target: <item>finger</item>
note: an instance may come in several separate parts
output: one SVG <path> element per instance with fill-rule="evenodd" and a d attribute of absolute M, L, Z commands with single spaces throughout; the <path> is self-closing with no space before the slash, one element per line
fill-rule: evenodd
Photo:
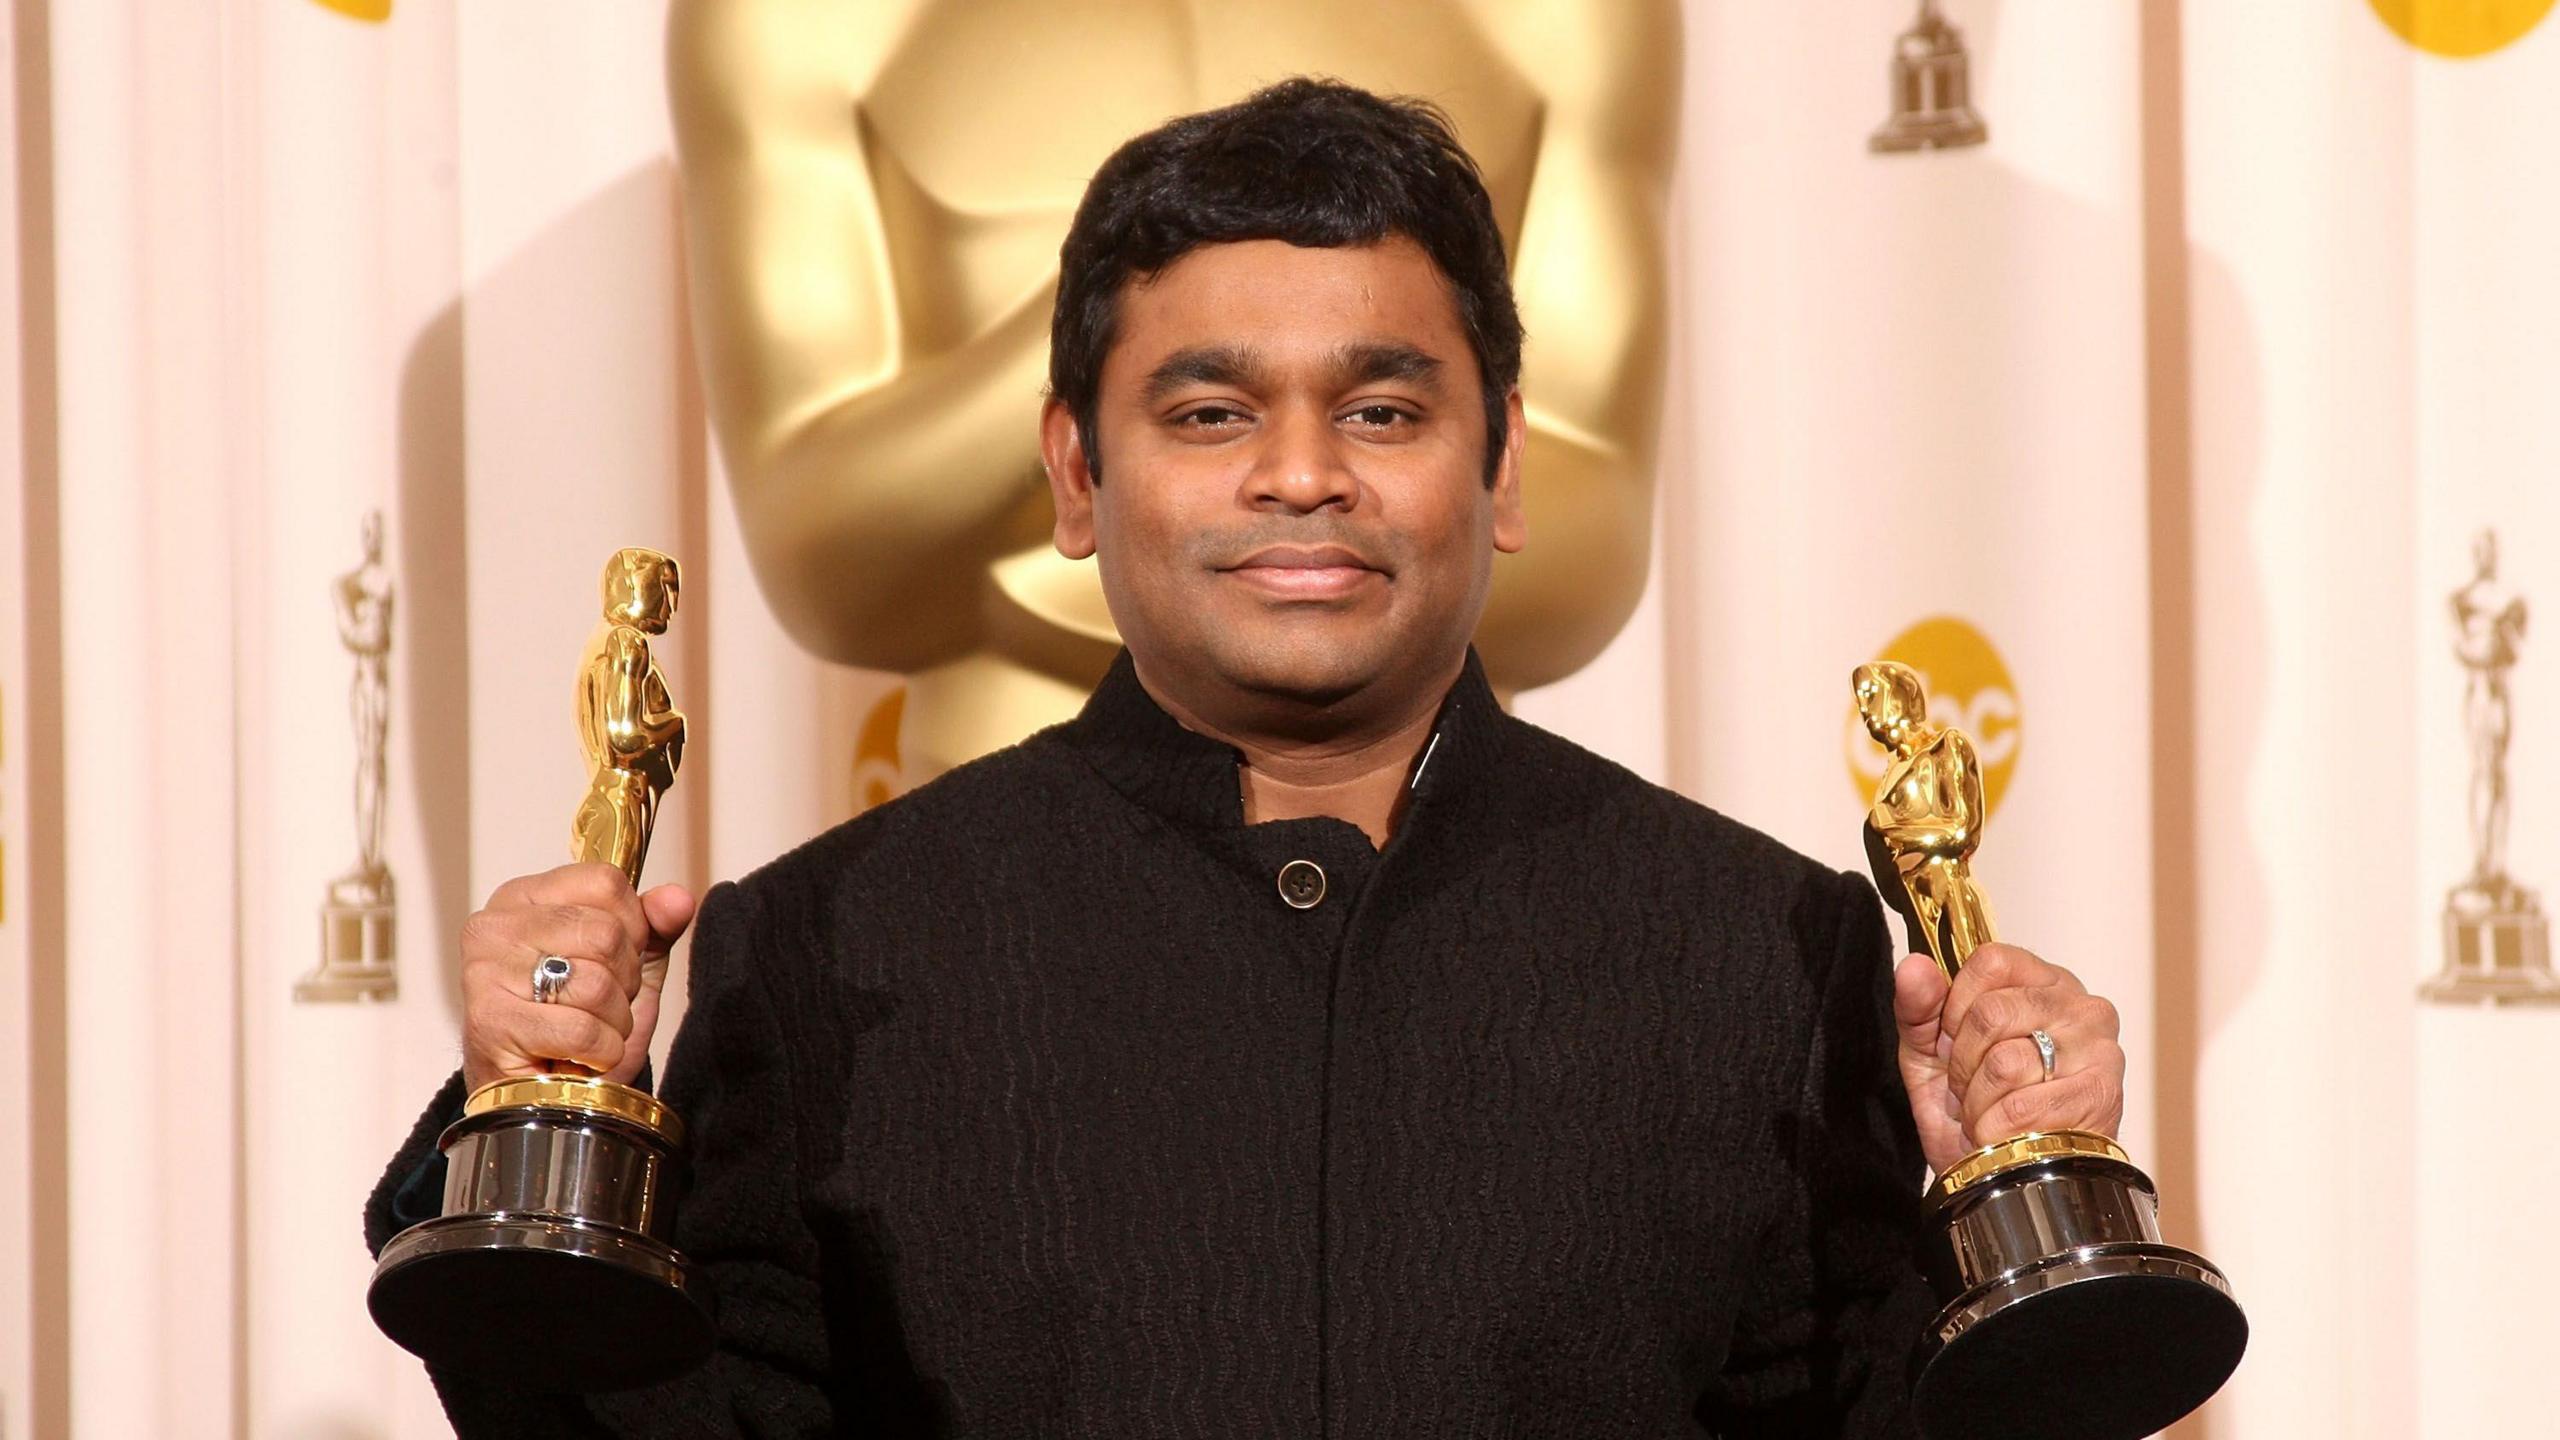
<path fill-rule="evenodd" d="M 571 1061 L 603 1074 L 612 1071 L 622 1060 L 627 1047 L 623 1035 L 601 1015 L 567 1003 L 536 1003 L 520 993 L 483 994 L 466 1005 L 464 1024 L 464 1067 L 467 1084 L 475 1089 L 495 1079 L 545 1073 L 555 1068 L 555 1062 Z"/>
<path fill-rule="evenodd" d="M 2011 1091 L 1968 1128 L 1975 1145 L 1988 1145 L 2023 1134 L 2068 1129 L 2086 1130 L 2112 1137 L 2121 1123 L 2123 1098 L 2120 1080 L 2095 1067 L 2069 1076 Z"/>
<path fill-rule="evenodd" d="M 1963 963 L 1951 987 L 1943 1025 L 1948 1034 L 1957 1034 L 1982 995 L 2010 988 L 2039 988 L 2058 985 L 2075 990 L 2086 989 L 2072 973 L 2019 947 L 1996 943 L 1982 945 Z"/>
<path fill-rule="evenodd" d="M 633 1000 L 610 969 L 602 965 L 578 959 L 570 959 L 570 977 L 551 1002 L 533 1000 L 533 971 L 540 961 L 529 962 L 509 998 L 536 1004 L 564 1006 L 593 1014 L 613 1028 L 617 1035 L 628 1037 L 632 1032 L 634 1020 Z"/>
<path fill-rule="evenodd" d="M 622 986 L 625 996 L 636 992 L 641 982 L 641 961 L 636 937 L 618 914 L 584 905 L 562 904 L 519 912 L 512 935 L 529 972 L 531 963 L 546 953 L 602 967 Z"/>
<path fill-rule="evenodd" d="M 2114 1039 L 2118 1021 L 2111 1002 L 2058 986 L 2035 988 L 2009 988 L 1979 996 L 1959 1028 L 1953 1031 L 1948 1063 L 1950 1076 L 1959 1089 L 1969 1086 L 1992 1048 L 2008 1040 L 2026 1037 L 2041 1029 L 2052 1035 Z"/>
<path fill-rule="evenodd" d="M 549 1062 L 570 1061 L 602 1074 L 611 1071 L 624 1057 L 625 1037 L 595 1013 L 560 1003 L 543 1004 L 527 1001 L 511 1008 L 505 1019 L 507 1039 L 503 1049 L 535 1070 L 546 1068 Z"/>
<path fill-rule="evenodd" d="M 2051 1082 L 2044 1074 L 2041 1054 L 2030 1036 L 2003 1040 L 1989 1050 L 1962 1093 L 1961 1117 L 1968 1130 L 1977 1128 L 2010 1095 Z M 2113 1040 L 2099 1037 L 2056 1037 L 2053 1082 L 2094 1071 L 2120 1088 L 2124 1067 L 2123 1051 Z"/>
<path fill-rule="evenodd" d="M 599 861 L 574 862 L 509 883 L 521 885 L 520 898 L 526 903 L 539 906 L 576 905 L 604 910 L 614 914 L 632 936 L 636 947 L 650 932 L 637 892 L 618 867 Z"/>

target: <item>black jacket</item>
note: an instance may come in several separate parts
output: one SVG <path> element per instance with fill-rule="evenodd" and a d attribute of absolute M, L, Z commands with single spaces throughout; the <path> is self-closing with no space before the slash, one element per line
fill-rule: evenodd
<path fill-rule="evenodd" d="M 1472 659 L 1416 769 L 1407 814 L 1382 853 L 1351 824 L 1323 818 L 1243 826 L 1234 752 L 1180 727 L 1145 695 L 1125 655 L 1079 717 L 856 819 L 706 898 L 692 952 L 692 994 L 663 1089 L 692 1131 L 695 1181 L 676 1235 L 715 1288 L 722 1350 L 697 1376 L 661 1389 L 568 1403 L 437 1377 L 461 1435 L 1622 1436 L 1905 1434 L 1904 1369 L 1930 1302 L 1913 1260 L 1923 1163 L 1894 1064 L 1887 935 L 1872 889 L 1500 711 Z M 368 1208 L 370 1242 L 433 1210 L 436 1129 L 456 1112 L 457 1080 L 424 1118 Z M 1278 880 L 1299 859 L 1324 872 L 1321 900 L 1293 908 Z"/>

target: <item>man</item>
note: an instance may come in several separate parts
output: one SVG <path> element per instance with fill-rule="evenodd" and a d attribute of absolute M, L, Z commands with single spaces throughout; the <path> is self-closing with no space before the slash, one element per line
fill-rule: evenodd
<path fill-rule="evenodd" d="M 1468 648 L 1495 552 L 1523 545 L 1518 320 L 1484 189 L 1434 111 L 1299 80 L 1138 137 L 1096 173 L 1065 244 L 1041 437 L 1062 554 L 1095 558 L 1126 652 L 1077 719 L 952 773 L 709 895 L 665 1092 L 694 1133 L 695 1183 L 676 1237 L 717 1291 L 721 1353 L 686 1382 L 578 1404 L 439 1380 L 464 1435 L 1902 1435 L 1904 1366 L 1930 1301 L 1913 1262 L 1921 1168 L 2024 1128 L 2115 1125 L 2123 1064 L 2110 1007 L 2025 951 L 1987 946 L 1952 991 L 1925 961 L 1891 972 L 1874 892 L 1501 712 Z M 432 1136 L 470 1086 L 559 1057 L 635 1077 L 656 1009 L 643 975 L 693 918 L 692 898 L 671 885 L 637 896 L 601 866 L 512 880 L 465 928 L 466 1062 L 392 1167 L 369 1218 L 374 1240 L 433 1209 Z M 574 961 L 566 1004 L 532 1004 L 528 975 L 546 953 Z M 2031 1031 L 2058 1042 L 2055 1079 L 2042 1081 Z"/>

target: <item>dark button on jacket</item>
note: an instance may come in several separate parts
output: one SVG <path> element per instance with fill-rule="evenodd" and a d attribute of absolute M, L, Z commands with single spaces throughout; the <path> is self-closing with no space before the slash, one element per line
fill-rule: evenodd
<path fill-rule="evenodd" d="M 1871 889 L 1499 711 L 1474 661 L 1451 694 L 1397 834 L 1383 852 L 1336 819 L 1242 825 L 1234 752 L 1181 728 L 1149 699 L 1124 657 L 1079 717 L 832 831 L 706 899 L 692 953 L 692 996 L 664 1089 L 691 1127 L 695 1178 L 677 1233 L 715 1287 L 723 1350 L 705 1371 L 661 1389 L 574 1403 L 438 1376 L 463 1436 L 1624 1436 L 1905 1434 L 1903 1370 L 1929 1301 L 1913 1262 L 1921 1160 L 1892 1062 L 1887 939 Z M 373 1243 L 435 1206 L 434 1134 L 459 1096 L 456 1080 L 394 1163 L 367 1216 Z"/>
<path fill-rule="evenodd" d="M 1326 878 L 1321 866 L 1312 861 L 1302 859 L 1291 861 L 1282 867 L 1278 878 L 1279 890 L 1284 900 L 1293 908 L 1308 909 L 1320 904 L 1326 892 Z"/>

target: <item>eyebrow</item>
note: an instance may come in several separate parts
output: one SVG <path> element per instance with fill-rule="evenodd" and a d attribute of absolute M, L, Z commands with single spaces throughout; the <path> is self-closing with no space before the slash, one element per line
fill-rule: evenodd
<path fill-rule="evenodd" d="M 1143 403 L 1152 407 L 1188 385 L 1223 386 L 1249 390 L 1263 388 L 1269 374 L 1261 353 L 1245 345 L 1199 345 L 1175 351 L 1150 370 L 1142 388 Z M 1397 341 L 1357 342 L 1336 348 L 1325 364 L 1335 389 L 1400 381 L 1436 390 L 1445 367 L 1443 361 L 1411 344 Z"/>
<path fill-rule="evenodd" d="M 1340 388 L 1394 381 L 1410 382 L 1436 389 L 1444 366 L 1441 360 L 1414 346 L 1401 342 L 1362 342 L 1342 347 L 1331 357 L 1330 367 Z"/>
<path fill-rule="evenodd" d="M 1168 356 L 1149 372 L 1143 390 L 1144 403 L 1154 405 L 1188 385 L 1251 387 L 1264 369 L 1259 356 L 1250 348 L 1225 345 L 1206 345 L 1183 348 Z"/>

